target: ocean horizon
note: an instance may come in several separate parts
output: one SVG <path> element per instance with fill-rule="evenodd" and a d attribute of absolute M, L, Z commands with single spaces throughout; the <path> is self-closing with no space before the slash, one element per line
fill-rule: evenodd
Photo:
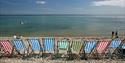
<path fill-rule="evenodd" d="M 0 36 L 13 36 L 14 34 L 18 35 L 27 36 L 56 36 L 54 35 L 61 36 L 69 36 L 67 35 L 74 36 L 96 36 L 94 35 L 103 36 L 111 36 L 111 32 L 114 31 L 118 31 L 118 32 L 120 36 L 124 36 L 125 34 L 125 16 L 123 15 L 95 15 L 79 14 L 44 14 L 40 15 L 0 15 Z"/>

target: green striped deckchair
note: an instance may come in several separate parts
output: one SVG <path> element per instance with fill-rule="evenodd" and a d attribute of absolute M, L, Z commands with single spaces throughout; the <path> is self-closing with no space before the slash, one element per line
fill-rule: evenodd
<path fill-rule="evenodd" d="M 77 59 L 81 56 L 79 56 L 81 52 L 81 48 L 83 47 L 83 41 L 80 39 L 72 39 L 71 42 L 71 51 L 73 55 L 72 54 L 73 58 Z"/>
<path fill-rule="evenodd" d="M 57 44 L 58 42 L 58 48 L 57 46 L 58 50 L 58 53 L 62 53 L 67 54 L 67 53 L 69 46 L 69 41 L 66 39 L 62 39 L 64 40 L 58 40 Z"/>
<path fill-rule="evenodd" d="M 81 49 L 83 45 L 83 43 L 81 39 L 75 39 L 71 40 L 72 44 L 71 45 L 71 49 L 72 53 L 79 54 Z"/>
<path fill-rule="evenodd" d="M 57 47 L 58 51 L 57 49 L 58 58 L 60 58 L 60 57 L 64 59 L 64 60 L 69 58 L 69 54 L 70 50 L 69 51 L 70 47 L 70 44 L 68 39 L 60 39 L 58 40 L 57 41 Z"/>

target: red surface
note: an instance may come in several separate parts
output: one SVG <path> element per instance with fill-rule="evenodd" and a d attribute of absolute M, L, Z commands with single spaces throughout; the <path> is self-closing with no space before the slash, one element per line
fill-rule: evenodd
<path fill-rule="evenodd" d="M 103 53 L 107 47 L 110 41 L 106 40 L 103 40 L 99 41 L 99 43 L 97 45 L 96 49 L 97 53 Z"/>
<path fill-rule="evenodd" d="M 2 45 L 4 53 L 7 54 L 11 54 L 12 52 L 13 47 L 12 46 L 8 40 L 0 40 L 0 45 Z"/>

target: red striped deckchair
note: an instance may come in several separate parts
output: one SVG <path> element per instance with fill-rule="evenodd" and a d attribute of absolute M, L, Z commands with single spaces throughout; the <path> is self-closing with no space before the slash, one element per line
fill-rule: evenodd
<path fill-rule="evenodd" d="M 2 50 L 3 51 L 2 55 L 3 54 L 2 56 L 11 56 L 13 52 L 13 47 L 10 42 L 9 40 L 0 40 L 1 51 Z"/>
<path fill-rule="evenodd" d="M 100 40 L 99 40 L 97 45 L 95 49 L 95 50 L 97 54 L 96 53 L 97 57 L 98 58 L 104 56 L 106 52 L 105 52 L 109 45 L 111 40 L 109 39 L 102 39 Z"/>

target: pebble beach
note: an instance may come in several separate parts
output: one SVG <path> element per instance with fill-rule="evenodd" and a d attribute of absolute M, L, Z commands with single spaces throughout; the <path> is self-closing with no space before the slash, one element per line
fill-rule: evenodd
<path fill-rule="evenodd" d="M 121 59 L 115 60 L 110 59 L 96 60 L 92 59 L 86 60 L 71 60 L 67 61 L 61 60 L 49 60 L 41 58 L 32 58 L 28 60 L 26 60 L 15 58 L 1 58 L 0 61 L 0 63 L 125 63 L 125 60 Z"/>

